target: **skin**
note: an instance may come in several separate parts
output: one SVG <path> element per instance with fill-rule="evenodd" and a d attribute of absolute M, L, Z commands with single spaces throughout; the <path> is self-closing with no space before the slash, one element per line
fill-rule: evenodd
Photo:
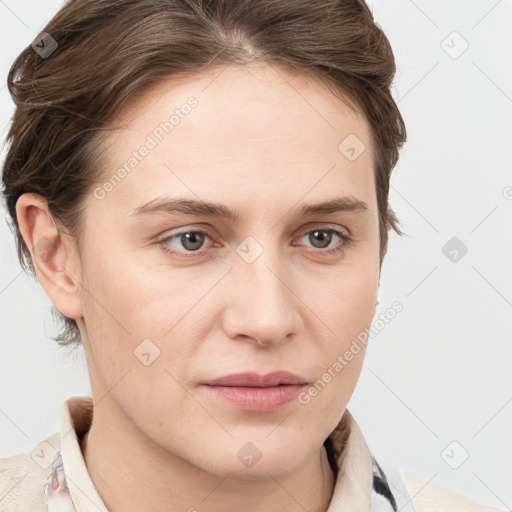
<path fill-rule="evenodd" d="M 104 179 L 108 179 L 173 111 L 193 95 L 199 103 L 133 170 L 102 199 L 87 195 L 81 254 L 72 238 L 57 231 L 42 197 L 26 193 L 17 202 L 17 214 L 29 248 L 44 238 L 50 241 L 45 259 L 32 254 L 38 279 L 57 310 L 78 322 L 84 343 L 94 403 L 94 421 L 82 447 L 92 480 L 110 511 L 237 511 L 326 511 L 335 483 L 323 443 L 342 418 L 359 376 L 365 351 L 361 350 L 306 406 L 295 400 L 274 412 L 246 412 L 208 395 L 199 383 L 243 370 L 264 374 L 277 370 L 288 370 L 314 383 L 346 351 L 358 334 L 370 325 L 375 312 L 380 273 L 378 215 L 373 166 L 373 146 L 369 124 L 318 81 L 272 65 L 254 64 L 211 69 L 199 76 L 163 81 L 136 98 L 116 118 L 123 126 L 105 137 Z M 240 221 L 183 215 L 129 216 L 131 210 L 164 194 L 221 203 L 241 213 Z M 302 204 L 322 202 L 344 195 L 367 203 L 368 212 L 339 212 L 302 218 L 295 213 Z M 351 162 L 337 148 L 349 134 L 355 134 L 367 147 L 358 158 Z M 351 233 L 353 243 L 328 256 L 325 251 L 344 244 L 337 235 L 322 243 L 313 230 L 331 228 Z M 147 367 L 133 353 L 147 337 L 160 349 L 160 355 Z M 263 252 L 250 264 L 235 251 L 248 235 L 259 243 Z M 249 441 L 261 451 L 262 458 L 249 469 L 236 454 Z M 171 234 L 210 229 L 198 250 Z M 169 249 L 192 256 L 184 259 L 166 252 L 156 242 L 166 237 Z"/>

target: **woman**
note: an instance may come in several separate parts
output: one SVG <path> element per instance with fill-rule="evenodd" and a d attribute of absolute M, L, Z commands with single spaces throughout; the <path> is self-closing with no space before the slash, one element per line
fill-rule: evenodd
<path fill-rule="evenodd" d="M 64 329 L 56 340 L 63 345 L 84 343 L 93 397 L 72 397 L 63 404 L 60 432 L 43 441 L 35 454 L 2 458 L 2 510 L 217 511 L 371 511 L 492 510 L 409 473 L 383 472 L 346 407 L 358 380 L 366 347 L 365 333 L 375 313 L 380 272 L 391 227 L 401 235 L 396 217 L 388 204 L 389 179 L 407 132 L 390 90 L 396 66 L 389 42 L 362 1 L 238 1 L 70 0 L 12 65 L 7 83 L 17 106 L 8 137 L 10 144 L 3 170 L 4 196 L 14 226 L 21 264 L 34 273 L 61 317 Z"/>

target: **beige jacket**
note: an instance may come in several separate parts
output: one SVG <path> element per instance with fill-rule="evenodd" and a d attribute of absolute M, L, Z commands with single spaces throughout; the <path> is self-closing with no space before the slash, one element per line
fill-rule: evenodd
<path fill-rule="evenodd" d="M 44 440 L 29 454 L 20 454 L 0 459 L 0 512 L 45 512 L 49 511 L 108 512 L 93 483 L 82 455 L 79 439 L 90 428 L 93 412 L 92 397 L 71 397 L 62 405 L 61 426 L 60 431 Z M 328 512 L 499 512 L 499 509 L 482 506 L 464 496 L 405 471 L 382 471 L 369 451 L 360 429 L 347 409 L 339 424 L 329 437 L 330 444 L 328 451 L 335 461 L 338 472 L 334 491 Z M 67 486 L 64 499 L 69 501 L 68 507 L 46 505 L 45 486 L 52 475 L 52 462 L 62 460 Z M 385 495 L 389 492 L 393 495 L 391 499 Z"/>

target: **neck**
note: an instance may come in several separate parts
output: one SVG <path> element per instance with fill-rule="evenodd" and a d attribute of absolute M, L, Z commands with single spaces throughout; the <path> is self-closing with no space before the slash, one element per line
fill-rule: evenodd
<path fill-rule="evenodd" d="M 150 510 L 157 512 L 182 511 L 233 511 L 262 512 L 270 510 L 279 510 L 283 512 L 302 512 L 306 510 L 325 512 L 329 507 L 335 484 L 335 478 L 324 445 L 297 470 L 280 479 L 252 480 L 241 480 L 213 475 L 181 458 L 177 457 L 155 444 L 132 426 L 121 414 L 113 414 L 107 407 L 107 397 L 94 410 L 94 422 L 81 441 L 83 455 L 93 482 L 106 507 L 110 512 Z"/>

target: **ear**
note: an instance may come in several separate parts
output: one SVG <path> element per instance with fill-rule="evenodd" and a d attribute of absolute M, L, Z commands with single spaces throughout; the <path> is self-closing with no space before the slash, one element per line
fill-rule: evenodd
<path fill-rule="evenodd" d="M 78 319 L 83 317 L 79 285 L 76 280 L 80 274 L 79 260 L 74 240 L 71 236 L 58 231 L 49 212 L 47 202 L 40 194 L 27 193 L 20 196 L 16 204 L 16 212 L 21 234 L 30 252 L 34 268 L 39 282 L 54 305 L 60 313 L 70 318 Z"/>

